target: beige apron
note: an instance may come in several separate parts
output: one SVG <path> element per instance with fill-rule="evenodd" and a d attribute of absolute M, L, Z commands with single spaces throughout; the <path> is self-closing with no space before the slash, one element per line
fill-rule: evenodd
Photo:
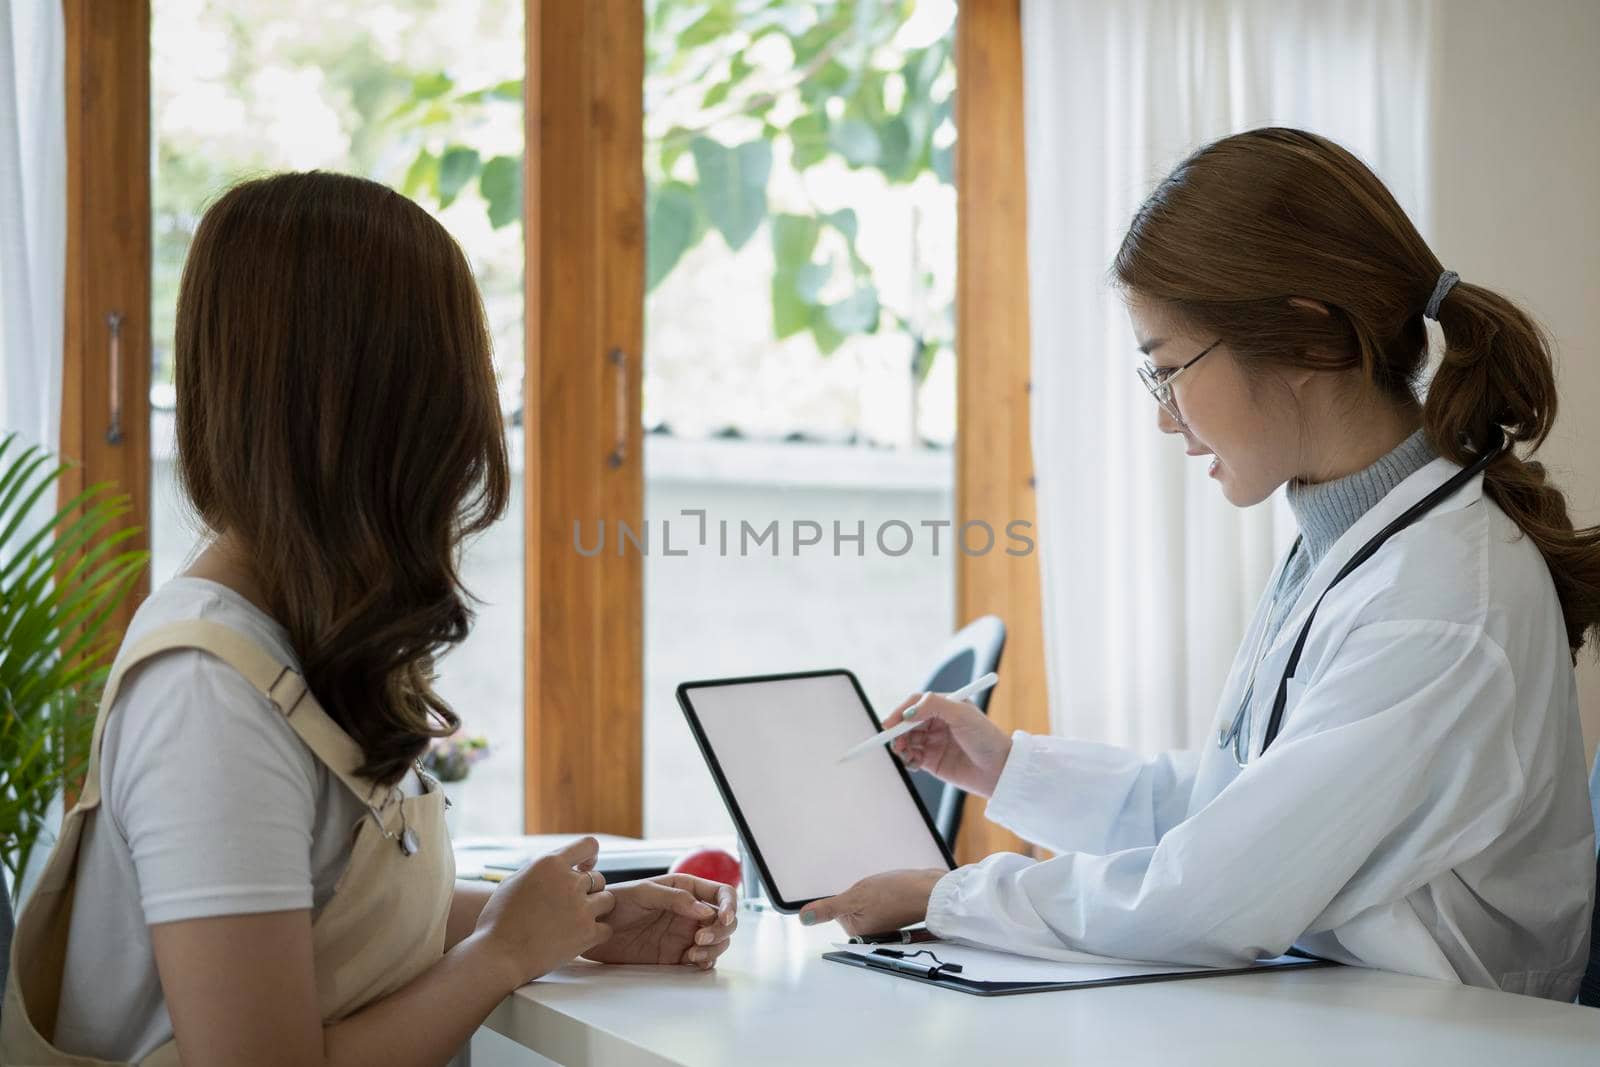
<path fill-rule="evenodd" d="M 162 627 L 121 652 L 108 679 L 94 729 L 90 758 L 81 797 L 66 818 L 45 870 L 17 920 L 0 1023 L 0 1063 L 22 1067 L 105 1067 L 109 1061 L 63 1053 L 51 1044 L 61 992 L 79 846 L 84 825 L 100 803 L 99 756 L 105 722 L 125 673 L 146 659 L 172 649 L 200 648 L 228 664 L 274 704 L 316 757 L 373 812 L 354 827 L 350 862 L 312 926 L 319 1007 L 324 1022 L 334 1022 L 402 987 L 441 958 L 454 883 L 454 862 L 443 816 L 444 797 L 436 782 L 421 796 L 410 797 L 354 775 L 363 760 L 360 747 L 329 718 L 297 674 L 248 638 L 215 622 L 187 621 Z M 169 1041 L 140 1062 L 147 1067 L 179 1063 L 175 1042 Z"/>

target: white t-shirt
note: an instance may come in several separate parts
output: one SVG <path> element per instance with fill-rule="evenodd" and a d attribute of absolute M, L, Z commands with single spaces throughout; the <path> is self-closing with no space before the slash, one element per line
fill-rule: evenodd
<path fill-rule="evenodd" d="M 146 927 L 161 922 L 227 915 L 323 907 L 348 861 L 350 833 L 368 810 L 311 752 L 275 707 L 234 670 L 208 654 L 192 649 L 164 653 L 128 673 L 105 727 L 100 768 L 103 803 L 84 829 L 55 1044 L 63 1051 L 113 1060 L 140 1060 L 173 1036 Z M 182 577 L 169 581 L 140 607 L 129 627 L 128 642 L 171 622 L 199 619 L 217 622 L 249 637 L 290 665 L 298 666 L 284 629 L 238 594 L 212 581 Z M 409 795 L 421 792 L 415 771 L 400 786 Z"/>

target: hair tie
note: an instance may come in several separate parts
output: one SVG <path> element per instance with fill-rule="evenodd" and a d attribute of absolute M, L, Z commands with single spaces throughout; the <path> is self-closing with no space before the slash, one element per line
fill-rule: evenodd
<path fill-rule="evenodd" d="M 1459 275 L 1452 271 L 1445 270 L 1440 275 L 1423 313 L 1425 318 L 1432 319 L 1438 322 L 1440 304 L 1459 279 Z"/>

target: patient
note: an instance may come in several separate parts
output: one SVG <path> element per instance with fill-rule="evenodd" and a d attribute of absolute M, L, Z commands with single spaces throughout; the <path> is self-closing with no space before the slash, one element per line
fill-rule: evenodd
<path fill-rule="evenodd" d="M 103 749 L 51 865 L 64 884 L 76 861 L 76 892 L 40 892 L 37 912 L 57 907 L 67 930 L 65 957 L 41 950 L 23 958 L 24 1019 L 7 1000 L 4 1062 L 64 1062 L 67 1054 L 125 1063 L 157 1059 L 191 1064 L 444 1064 L 511 990 L 575 958 L 711 969 L 736 927 L 733 889 L 682 874 L 608 888 L 594 867 L 597 843 L 589 838 L 531 864 L 497 886 L 456 884 L 440 789 L 416 762 L 431 738 L 453 732 L 459 719 L 434 688 L 434 659 L 467 637 L 473 618 L 457 567 L 463 540 L 486 529 L 506 508 L 510 483 L 484 311 L 463 251 L 429 214 L 386 187 L 354 177 L 309 172 L 272 176 L 233 187 L 203 217 L 185 268 L 177 309 L 176 366 L 179 465 L 184 486 L 210 538 L 189 569 L 153 593 L 134 617 L 102 706 Z M 60 981 L 60 999 L 32 995 Z"/>

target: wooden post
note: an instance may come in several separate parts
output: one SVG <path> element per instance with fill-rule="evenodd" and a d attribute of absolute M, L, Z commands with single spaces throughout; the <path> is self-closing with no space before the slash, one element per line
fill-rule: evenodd
<path fill-rule="evenodd" d="M 631 835 L 642 833 L 643 562 L 638 553 L 617 554 L 617 521 L 641 529 L 643 509 L 642 437 L 639 412 L 644 299 L 643 6 L 636 0 L 527 0 L 526 149 L 525 608 L 525 825 L 528 832 L 592 831 Z M 592 546 L 602 520 L 606 531 L 605 551 L 587 557 L 576 551 L 574 523 L 582 523 L 585 545 Z"/>
<path fill-rule="evenodd" d="M 957 546 L 956 608 L 958 625 L 989 612 L 1001 616 L 1008 630 L 1002 678 L 988 709 L 992 719 L 1008 731 L 1049 732 L 1048 698 L 1044 660 L 1030 420 L 1030 361 L 1020 12 L 1018 0 L 963 0 L 957 11 L 956 182 L 958 195 L 956 533 L 968 522 L 985 521 L 995 530 L 996 544 L 985 554 L 967 555 Z M 962 822 L 956 850 L 959 862 L 973 862 L 997 850 L 1028 851 L 1027 844 L 982 817 L 984 801 L 974 797 Z M 1006 555 L 1005 525 L 1016 519 L 1030 523 L 1035 550 L 1026 556 Z M 984 543 L 981 529 L 974 527 L 970 542 L 974 550 Z"/>
<path fill-rule="evenodd" d="M 148 549 L 150 505 L 149 386 L 151 351 L 151 233 L 150 10 L 148 0 L 120 0 L 116 3 L 64 0 L 67 176 L 67 231 L 63 373 L 60 451 L 74 465 L 59 483 L 62 504 L 89 485 L 106 482 L 131 498 L 132 510 L 119 523 L 142 529 L 125 547 Z M 108 623 L 109 632 L 120 633 L 149 589 L 148 568 Z"/>

